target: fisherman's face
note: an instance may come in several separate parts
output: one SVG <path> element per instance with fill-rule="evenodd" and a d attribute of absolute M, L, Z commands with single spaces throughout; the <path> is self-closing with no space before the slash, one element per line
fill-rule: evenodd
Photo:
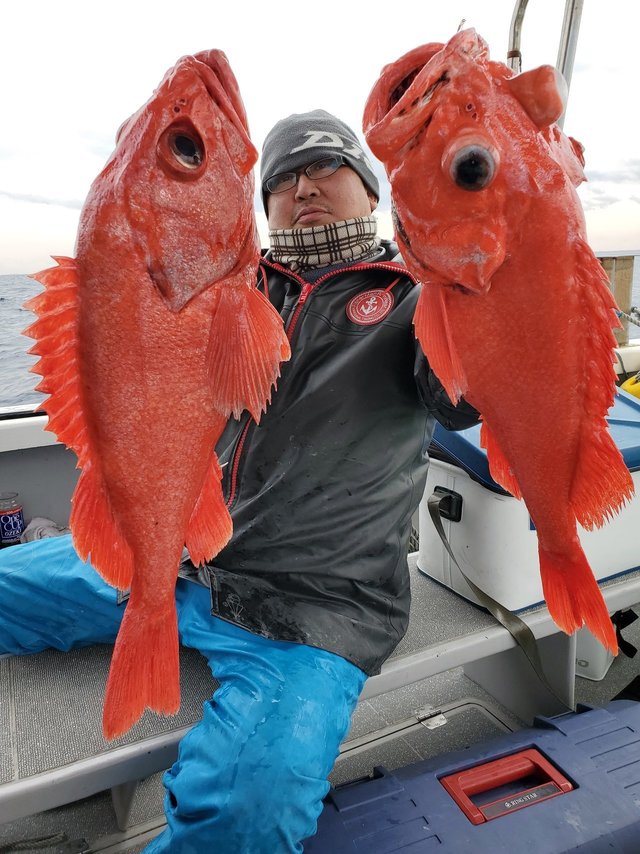
<path fill-rule="evenodd" d="M 376 206 L 377 202 L 367 189 L 357 173 L 344 164 L 328 177 L 315 181 L 308 177 L 304 172 L 300 172 L 296 186 L 283 192 L 268 195 L 268 224 L 270 229 L 295 228 L 306 228 L 359 217 L 369 216 Z"/>

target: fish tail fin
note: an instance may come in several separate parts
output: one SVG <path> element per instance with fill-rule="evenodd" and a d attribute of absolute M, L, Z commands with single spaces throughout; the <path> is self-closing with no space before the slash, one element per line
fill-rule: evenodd
<path fill-rule="evenodd" d="M 81 473 L 72 498 L 72 507 L 70 522 L 75 549 L 82 560 L 90 559 L 92 565 L 108 583 L 121 589 L 129 588 L 132 580 L 134 565 L 132 552 L 127 541 L 120 531 L 111 511 L 110 503 L 100 475 L 96 471 L 91 462 L 87 462 Z"/>
<path fill-rule="evenodd" d="M 510 464 L 495 436 L 484 419 L 481 424 L 480 437 L 480 443 L 482 447 L 486 449 L 489 467 L 492 478 L 517 499 L 522 499 L 520 487 L 513 472 Z"/>
<path fill-rule="evenodd" d="M 451 333 L 445 301 L 445 292 L 442 286 L 425 283 L 422 287 L 417 303 L 413 320 L 416 336 L 433 370 L 445 389 L 451 401 L 456 404 L 467 389 L 467 379 Z"/>
<path fill-rule="evenodd" d="M 230 539 L 232 532 L 232 524 L 230 515 L 225 504 L 220 484 L 221 476 L 221 470 L 214 452 L 209 472 L 208 470 L 203 487 L 191 515 L 188 525 L 185 543 L 191 559 L 194 564 L 201 565 L 216 555 Z"/>
<path fill-rule="evenodd" d="M 579 459 L 570 495 L 571 507 L 579 523 L 588 529 L 602 525 L 632 497 L 634 489 L 631 476 L 620 452 L 611 437 L 606 420 L 606 415 L 614 400 L 616 378 L 613 353 L 616 343 L 612 329 L 621 326 L 615 312 L 616 306 L 604 269 L 588 245 L 583 241 L 576 241 L 576 276 L 581 285 L 579 291 L 582 301 L 582 310 L 589 327 L 589 351 L 596 354 L 586 364 L 583 388 L 585 417 L 583 421 Z"/>
<path fill-rule="evenodd" d="M 280 363 L 290 358 L 290 349 L 281 318 L 263 294 L 254 287 L 240 286 L 219 287 L 219 296 L 210 331 L 207 356 L 214 406 L 221 412 L 239 417 L 243 409 L 247 409 L 257 422 L 270 399 L 271 391 L 280 373 Z"/>
<path fill-rule="evenodd" d="M 565 633 L 570 634 L 584 626 L 607 648 L 615 655 L 618 649 L 615 629 L 609 615 L 606 604 L 582 548 L 576 538 L 574 549 L 569 556 L 565 554 L 559 555 L 546 551 L 541 545 L 539 549 L 540 567 L 544 595 L 552 619 Z"/>
<path fill-rule="evenodd" d="M 177 621 L 173 600 L 169 601 L 171 607 L 155 611 L 150 618 L 138 612 L 133 595 L 127 606 L 115 645 L 107 685 L 103 713 L 103 734 L 110 740 L 123 735 L 138 721 L 147 708 L 164 715 L 177 714 L 180 705 L 179 648 Z"/>

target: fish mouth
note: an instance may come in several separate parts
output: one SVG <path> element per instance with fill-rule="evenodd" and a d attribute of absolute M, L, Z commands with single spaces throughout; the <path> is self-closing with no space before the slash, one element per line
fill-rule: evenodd
<path fill-rule="evenodd" d="M 148 263 L 147 266 L 147 273 L 152 283 L 165 300 L 169 301 L 171 296 L 170 287 L 167 279 L 160 268 Z"/>
<path fill-rule="evenodd" d="M 405 245 L 411 250 L 411 241 L 405 229 L 395 206 L 392 206 L 391 213 L 392 221 L 395 231 Z"/>
<path fill-rule="evenodd" d="M 472 289 L 459 283 L 455 282 L 447 285 L 452 290 L 463 294 L 469 296 L 477 296 L 479 292 Z"/>

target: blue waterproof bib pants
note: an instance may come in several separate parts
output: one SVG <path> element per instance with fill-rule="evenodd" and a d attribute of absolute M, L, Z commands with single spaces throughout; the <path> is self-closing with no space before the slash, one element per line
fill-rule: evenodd
<path fill-rule="evenodd" d="M 211 616 L 209 589 L 179 579 L 176 596 L 181 644 L 198 649 L 206 658 L 220 686 L 203 706 L 203 718 L 181 741 L 177 763 L 164 775 L 167 828 L 145 848 L 145 854 L 291 854 L 303 851 L 302 840 L 313 834 L 328 786 L 327 779 L 366 677 L 360 669 L 334 654 L 303 645 L 268 640 Z M 25 654 L 51 647 L 63 650 L 115 639 L 124 611 L 116 602 L 116 591 L 105 583 L 91 567 L 79 561 L 68 535 L 11 547 L 0 551 L 0 653 Z"/>

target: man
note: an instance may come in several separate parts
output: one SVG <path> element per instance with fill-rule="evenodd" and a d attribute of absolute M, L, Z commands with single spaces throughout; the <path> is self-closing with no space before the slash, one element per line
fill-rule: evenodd
<path fill-rule="evenodd" d="M 260 170 L 271 247 L 262 264 L 260 285 L 283 318 L 292 349 L 268 408 L 257 426 L 248 415 L 230 423 L 218 446 L 224 473 L 223 485 L 235 526 L 231 543 L 216 557 L 210 575 L 213 615 L 250 633 L 252 654 L 265 656 L 233 707 L 234 745 L 230 767 L 229 740 L 212 741 L 208 777 L 209 792 L 218 790 L 220 778 L 210 770 L 216 760 L 236 807 L 223 837 L 211 836 L 212 851 L 275 853 L 302 851 L 300 841 L 313 833 L 330 773 L 366 675 L 375 674 L 407 630 L 410 597 L 407 555 L 411 519 L 425 488 L 426 453 L 435 415 L 448 427 L 465 427 L 477 421 L 477 412 L 464 404 L 454 410 L 413 338 L 412 319 L 419 290 L 395 257 L 395 247 L 378 239 L 373 214 L 380 193 L 377 180 L 352 130 L 330 114 L 318 110 L 282 120 L 266 136 Z M 188 768 L 200 763 L 201 743 L 180 753 L 191 761 L 167 774 L 170 811 L 172 798 L 188 817 L 197 809 Z M 168 837 L 147 851 L 174 851 Z M 220 662 L 213 651 L 210 658 L 214 673 L 220 678 Z M 230 675 L 234 684 L 250 678 L 236 670 Z M 220 812 L 230 807 L 221 796 Z"/>
<path fill-rule="evenodd" d="M 395 256 L 395 246 L 378 238 L 373 213 L 379 198 L 378 182 L 352 130 L 330 114 L 318 110 L 284 119 L 266 137 L 261 163 L 262 189 L 270 230 L 271 249 L 262 260 L 259 284 L 282 317 L 293 350 L 259 425 L 246 414 L 229 422 L 218 448 L 224 474 L 223 485 L 234 524 L 233 539 L 208 567 L 179 582 L 176 594 L 181 642 L 205 654 L 221 686 L 204 708 L 203 719 L 182 741 L 177 762 L 165 776 L 167 829 L 144 850 L 149 854 L 214 851 L 223 854 L 291 854 L 302 851 L 302 841 L 314 833 L 329 775 L 366 676 L 377 673 L 406 631 L 410 598 L 407 553 L 411 520 L 425 487 L 428 445 L 436 416 L 448 428 L 462 428 L 476 422 L 477 412 L 463 403 L 454 409 L 431 371 L 413 336 L 412 319 L 419 289 Z M 14 653 L 114 639 L 121 616 L 113 590 L 72 555 L 69 537 L 51 545 L 59 589 L 70 598 L 58 608 L 73 624 L 32 621 L 29 631 L 21 625 L 19 613 L 33 613 L 33 585 L 47 582 L 28 546 L 11 550 L 11 588 L 0 571 L 0 602 L 12 602 L 12 614 L 0 613 L 0 650 Z"/>

